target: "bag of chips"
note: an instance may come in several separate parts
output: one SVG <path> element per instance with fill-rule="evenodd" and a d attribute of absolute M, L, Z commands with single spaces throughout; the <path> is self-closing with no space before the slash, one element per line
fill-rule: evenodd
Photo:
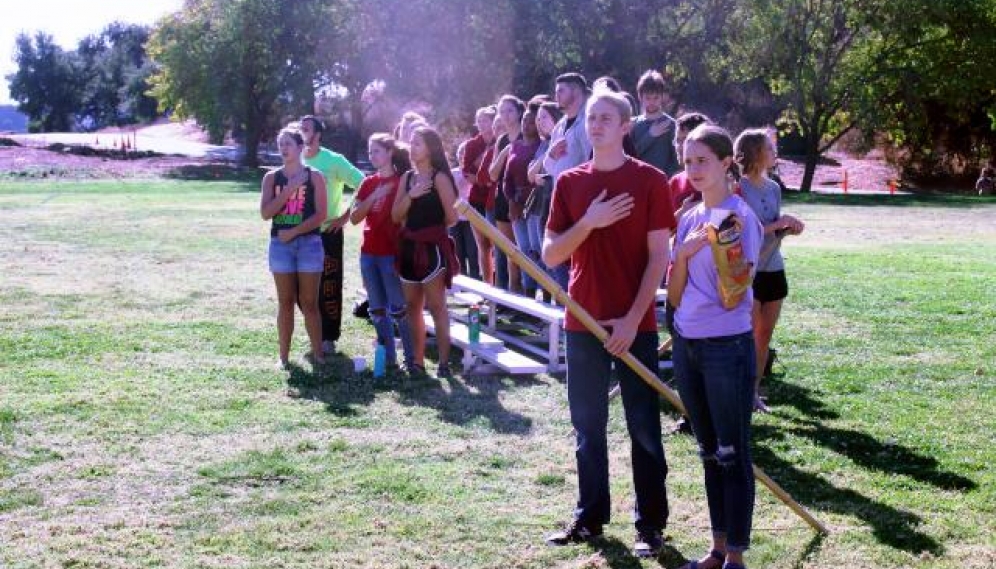
<path fill-rule="evenodd" d="M 706 227 L 710 246 L 719 277 L 719 294 L 725 309 L 732 309 L 739 304 L 752 284 L 752 268 L 745 257 L 741 242 L 742 237 L 743 223 L 734 212 L 725 210 L 715 210 L 712 218 Z"/>

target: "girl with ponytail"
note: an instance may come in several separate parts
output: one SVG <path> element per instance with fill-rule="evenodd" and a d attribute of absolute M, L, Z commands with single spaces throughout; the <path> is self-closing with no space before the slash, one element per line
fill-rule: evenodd
<path fill-rule="evenodd" d="M 752 298 L 750 282 L 761 245 L 762 229 L 754 213 L 742 198 L 728 190 L 731 175 L 736 173 L 732 141 L 725 129 L 703 124 L 689 133 L 684 146 L 684 161 L 687 178 L 703 199 L 679 219 L 668 289 L 668 300 L 675 307 L 673 357 L 675 376 L 702 457 L 708 508 L 711 522 L 712 547 L 709 554 L 686 565 L 684 569 L 743 569 L 743 552 L 749 547 L 755 490 L 750 447 L 750 425 L 754 397 L 755 355 L 751 320 Z"/>
<path fill-rule="evenodd" d="M 375 328 L 378 342 L 385 347 L 389 368 L 398 365 L 394 339 L 394 328 L 398 329 L 405 355 L 405 367 L 410 370 L 414 363 L 414 351 L 400 279 L 396 267 L 398 248 L 399 226 L 391 219 L 391 210 L 399 185 L 401 173 L 410 170 L 410 162 L 407 150 L 386 133 L 378 133 L 371 136 L 368 143 L 369 160 L 377 171 L 364 179 L 359 188 L 350 213 L 350 221 L 355 225 L 364 222 L 360 259 L 361 272 L 369 303 L 369 313 Z"/>
<path fill-rule="evenodd" d="M 773 361 L 773 351 L 769 351 L 769 346 L 788 288 L 780 246 L 782 238 L 787 235 L 797 235 L 803 231 L 805 225 L 797 218 L 781 213 L 781 190 L 779 185 L 768 177 L 767 172 L 776 165 L 777 152 L 767 130 L 761 129 L 753 129 L 742 132 L 736 141 L 734 151 L 743 175 L 739 182 L 740 194 L 758 217 L 764 228 L 764 238 L 753 284 L 753 324 L 757 364 L 754 409 L 767 413 L 768 407 L 757 392 L 762 378 L 770 369 L 769 360 Z"/>

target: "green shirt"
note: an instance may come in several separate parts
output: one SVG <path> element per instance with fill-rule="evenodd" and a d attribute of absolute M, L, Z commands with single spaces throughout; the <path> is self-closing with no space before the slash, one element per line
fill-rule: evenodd
<path fill-rule="evenodd" d="M 305 164 L 321 172 L 325 178 L 327 189 L 328 217 L 322 225 L 323 230 L 327 229 L 334 219 L 339 217 L 340 209 L 344 188 L 347 185 L 354 190 L 358 188 L 364 177 L 363 173 L 348 161 L 345 157 L 326 148 L 320 147 L 318 153 L 312 157 L 303 156 Z"/>

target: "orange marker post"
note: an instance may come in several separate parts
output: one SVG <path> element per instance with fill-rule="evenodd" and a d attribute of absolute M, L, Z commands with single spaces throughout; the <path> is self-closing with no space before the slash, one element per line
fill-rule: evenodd
<path fill-rule="evenodd" d="M 890 179 L 888 184 L 890 195 L 895 195 L 895 194 L 897 187 L 897 181 L 894 179 Z"/>
<path fill-rule="evenodd" d="M 848 174 L 847 170 L 844 170 L 843 180 L 842 185 L 843 193 L 846 194 L 848 193 L 849 180 L 848 179 Z"/>

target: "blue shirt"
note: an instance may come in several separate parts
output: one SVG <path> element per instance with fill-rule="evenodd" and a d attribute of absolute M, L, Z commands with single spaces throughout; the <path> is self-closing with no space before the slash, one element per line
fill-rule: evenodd
<path fill-rule="evenodd" d="M 754 186 L 748 178 L 744 177 L 739 180 L 743 198 L 755 213 L 763 227 L 777 220 L 781 217 L 780 211 L 782 200 L 780 185 L 766 177 L 760 186 Z M 757 272 L 772 272 L 784 270 L 784 263 L 776 234 L 772 232 L 765 235 L 761 251 L 772 251 L 766 258 L 758 260 Z"/>

